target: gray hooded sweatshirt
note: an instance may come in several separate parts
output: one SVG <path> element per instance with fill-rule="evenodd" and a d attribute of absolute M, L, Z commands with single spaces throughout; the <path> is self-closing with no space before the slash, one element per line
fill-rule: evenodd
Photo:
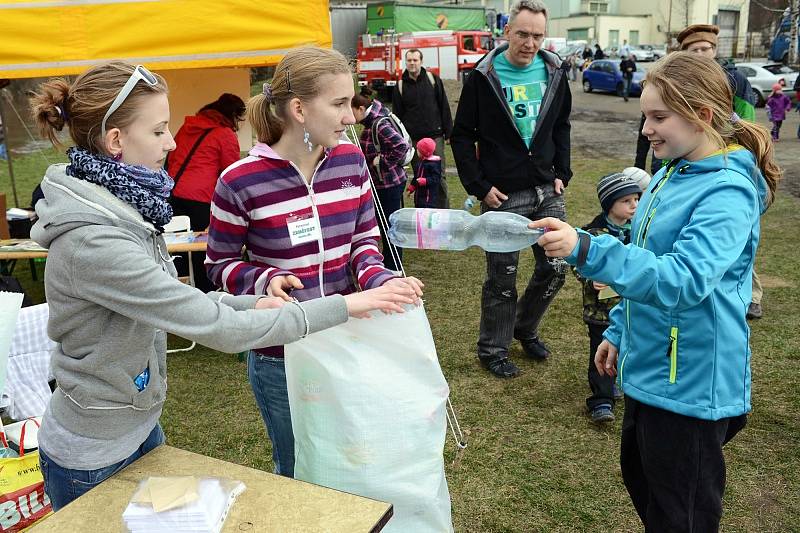
<path fill-rule="evenodd" d="M 63 164 L 50 166 L 42 183 L 44 198 L 35 206 L 39 219 L 30 233 L 35 241 L 49 249 L 45 272 L 45 286 L 49 310 L 48 334 L 58 345 L 51 358 L 52 372 L 59 384 L 48 405 L 38 439 L 43 451 L 62 467 L 83 470 L 100 469 L 126 459 L 141 445 L 158 422 L 166 394 L 166 333 L 172 333 L 219 351 L 233 353 L 255 348 L 292 343 L 308 331 L 315 332 L 347 321 L 346 303 L 341 295 L 297 304 L 287 304 L 276 310 L 253 310 L 259 295 L 235 296 L 219 292 L 206 294 L 178 281 L 163 238 L 132 206 L 120 200 L 103 187 L 67 176 Z M 139 391 L 133 379 L 149 367 L 150 379 L 144 390 Z"/>

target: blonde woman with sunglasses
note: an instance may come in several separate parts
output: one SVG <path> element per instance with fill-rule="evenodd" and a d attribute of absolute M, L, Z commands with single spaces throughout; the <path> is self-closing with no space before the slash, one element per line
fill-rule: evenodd
<path fill-rule="evenodd" d="M 50 166 L 42 182 L 44 198 L 37 203 L 38 219 L 31 236 L 50 251 L 44 278 L 50 313 L 48 333 L 59 344 L 52 356 L 52 369 L 58 385 L 47 408 L 39 434 L 41 472 L 54 510 L 56 511 L 165 441 L 159 420 L 166 395 L 166 332 L 173 333 L 223 352 L 238 352 L 249 348 L 282 345 L 371 310 L 402 312 L 401 304 L 414 302 L 413 290 L 400 286 L 386 286 L 369 291 L 301 303 L 263 296 L 234 296 L 222 293 L 205 294 L 178 281 L 161 232 L 173 214 L 167 200 L 174 182 L 162 167 L 167 154 L 176 147 L 168 126 L 170 118 L 166 82 L 145 68 L 117 61 L 90 68 L 71 84 L 57 78 L 42 84 L 31 100 L 33 113 L 43 136 L 58 144 L 56 133 L 67 126 L 74 145 L 68 149 L 69 163 Z"/>

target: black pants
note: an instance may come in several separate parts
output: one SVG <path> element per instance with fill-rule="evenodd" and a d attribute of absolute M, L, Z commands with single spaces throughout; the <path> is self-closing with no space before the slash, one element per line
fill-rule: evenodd
<path fill-rule="evenodd" d="M 173 215 L 184 215 L 189 216 L 191 223 L 191 227 L 193 231 L 203 231 L 209 226 L 210 220 L 210 204 L 176 197 L 173 196 L 169 199 L 173 209 Z M 207 276 L 204 264 L 206 254 L 202 252 L 192 252 L 192 262 L 196 287 L 204 292 L 209 292 L 216 289 Z M 177 254 L 181 259 L 175 260 L 175 265 L 179 275 L 188 275 L 188 253 Z"/>
<path fill-rule="evenodd" d="M 780 131 L 783 121 L 772 121 L 772 126 L 771 133 L 772 139 L 779 139 Z"/>
<path fill-rule="evenodd" d="M 533 244 L 532 249 L 535 261 L 534 272 L 522 296 L 518 298 L 516 283 L 520 252 L 500 253 L 486 252 L 487 266 L 481 301 L 481 320 L 477 351 L 479 358 L 486 363 L 508 357 L 508 349 L 514 337 L 525 339 L 538 335 L 538 327 L 550 304 L 564 283 L 567 266 L 561 259 L 549 258 L 538 244 Z M 548 184 L 507 194 L 509 198 L 494 210 L 481 202 L 481 214 L 491 210 L 513 212 L 534 220 L 550 217 L 566 220 L 565 196 L 555 194 L 552 184 Z"/>
<path fill-rule="evenodd" d="M 608 325 L 587 324 L 590 342 L 589 347 L 588 381 L 592 394 L 586 401 L 587 408 L 591 410 L 602 404 L 608 404 L 613 407 L 615 403 L 613 395 L 613 387 L 614 379 L 607 375 L 600 375 L 594 363 L 594 357 L 597 349 L 603 340 L 603 334 Z"/>
<path fill-rule="evenodd" d="M 718 531 L 722 512 L 722 501 L 726 478 L 725 463 L 722 447 L 746 425 L 746 415 L 712 421 L 685 416 L 647 405 L 625 396 L 625 412 L 622 429 L 620 462 L 624 482 L 635 508 L 647 532 L 693 532 L 704 533 Z"/>

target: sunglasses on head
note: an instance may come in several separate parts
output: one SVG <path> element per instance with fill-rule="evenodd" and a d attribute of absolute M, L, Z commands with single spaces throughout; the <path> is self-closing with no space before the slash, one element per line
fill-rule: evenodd
<path fill-rule="evenodd" d="M 142 65 L 137 65 L 129 78 L 118 94 L 105 114 L 101 124 L 101 134 L 105 138 L 106 130 L 106 123 L 109 118 L 124 102 L 133 90 L 136 85 L 140 80 L 151 86 L 158 85 L 158 80 L 154 75 Z"/>

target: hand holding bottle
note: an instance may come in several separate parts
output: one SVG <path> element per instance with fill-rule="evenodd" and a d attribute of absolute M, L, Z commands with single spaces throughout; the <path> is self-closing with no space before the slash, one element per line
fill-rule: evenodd
<path fill-rule="evenodd" d="M 578 242 L 577 230 L 569 224 L 556 218 L 549 217 L 532 222 L 528 227 L 532 229 L 546 229 L 547 231 L 539 238 L 537 242 L 544 250 L 548 257 L 566 257 L 571 254 Z"/>

